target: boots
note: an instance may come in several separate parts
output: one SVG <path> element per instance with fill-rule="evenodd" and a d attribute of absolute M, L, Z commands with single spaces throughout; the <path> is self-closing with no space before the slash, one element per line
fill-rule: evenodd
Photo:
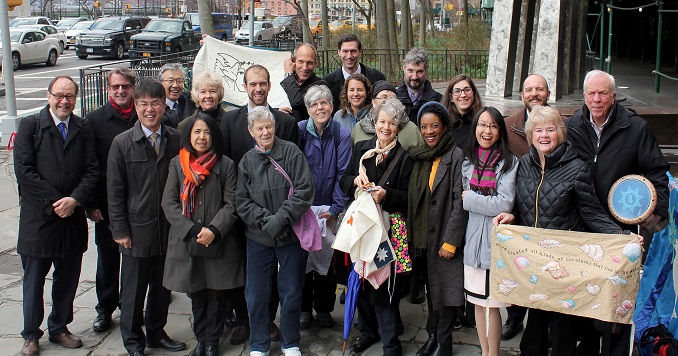
<path fill-rule="evenodd" d="M 436 333 L 430 334 L 428 339 L 417 352 L 415 356 L 430 356 L 433 352 L 437 346 L 437 340 Z"/>

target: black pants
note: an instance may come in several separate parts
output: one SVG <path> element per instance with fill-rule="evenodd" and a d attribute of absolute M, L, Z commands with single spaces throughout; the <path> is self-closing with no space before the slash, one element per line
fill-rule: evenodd
<path fill-rule="evenodd" d="M 602 333 L 602 341 L 601 354 L 604 356 L 617 356 L 628 355 L 629 351 L 629 343 L 631 335 L 631 326 L 627 324 L 612 323 L 600 321 L 595 321 L 595 328 Z"/>
<path fill-rule="evenodd" d="M 227 291 L 223 290 L 204 289 L 197 292 L 187 294 L 191 300 L 194 319 L 193 326 L 194 334 L 198 342 L 202 342 L 208 345 L 218 345 L 221 336 L 223 332 L 225 321 L 225 308 Z"/>
<path fill-rule="evenodd" d="M 167 318 L 171 292 L 162 286 L 165 256 L 135 257 L 123 254 L 122 258 L 121 281 L 121 303 L 120 326 L 121 334 L 125 348 L 129 352 L 144 351 L 146 344 L 146 337 L 142 329 L 142 317 L 146 330 L 148 339 L 154 341 L 167 337 L 164 328 Z M 147 298 L 144 316 L 144 302 Z"/>
<path fill-rule="evenodd" d="M 400 300 L 395 300 L 390 306 L 372 305 L 368 298 L 359 295 L 357 302 L 357 306 L 361 336 L 364 339 L 372 339 L 381 340 L 383 345 L 383 355 L 402 355 L 402 348 L 397 333 L 397 323 L 399 311 L 397 304 Z"/>
<path fill-rule="evenodd" d="M 570 315 L 553 312 L 549 312 L 536 309 L 530 309 L 525 329 L 520 344 L 521 355 L 526 356 L 544 356 L 548 355 L 548 333 L 549 317 L 552 317 L 551 335 L 552 345 L 552 349 L 551 356 L 573 356 L 576 354 L 577 334 L 578 327 L 584 318 Z"/>
<path fill-rule="evenodd" d="M 236 314 L 236 321 L 238 326 L 245 327 L 249 327 L 249 315 L 248 313 L 245 295 L 245 286 L 229 290 L 226 290 L 226 299 L 230 304 Z M 226 314 L 230 312 L 230 310 L 226 310 Z"/>
<path fill-rule="evenodd" d="M 112 235 L 108 227 L 108 223 L 103 222 L 95 224 L 95 231 L 97 246 L 96 292 L 98 303 L 95 308 L 98 313 L 111 314 L 119 307 L 120 301 L 119 285 L 120 273 L 120 254 L 118 244 L 113 241 Z"/>
<path fill-rule="evenodd" d="M 316 270 L 305 274 L 305 283 L 302 292 L 302 303 L 301 310 L 305 312 L 309 312 L 313 309 L 318 313 L 331 313 L 334 309 L 337 283 L 332 273 L 333 267 L 331 265 L 327 275 L 320 275 Z"/>
<path fill-rule="evenodd" d="M 40 327 L 44 317 L 44 302 L 43 297 L 45 278 L 50 269 L 54 265 L 52 289 L 52 310 L 47 321 L 49 333 L 55 335 L 67 330 L 67 325 L 73 321 L 73 304 L 78 285 L 82 261 L 82 252 L 61 258 L 44 258 L 25 256 L 21 256 L 22 266 L 24 270 L 23 283 L 23 302 L 24 328 L 21 334 L 24 339 L 38 339 L 44 334 Z"/>

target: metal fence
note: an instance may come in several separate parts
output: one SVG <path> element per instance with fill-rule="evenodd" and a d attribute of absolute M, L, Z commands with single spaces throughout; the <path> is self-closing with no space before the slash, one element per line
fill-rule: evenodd
<path fill-rule="evenodd" d="M 168 63 L 180 63 L 184 66 L 187 76 L 185 83 L 186 90 L 190 90 L 192 74 L 192 66 L 197 50 L 171 54 L 147 58 L 121 61 L 98 65 L 80 69 L 80 85 L 81 115 L 83 116 L 97 108 L 105 104 L 108 100 L 107 88 L 108 82 L 108 74 L 111 69 L 120 67 L 129 68 L 136 73 L 138 79 L 146 77 L 156 77 L 161 67 Z"/>
<path fill-rule="evenodd" d="M 105 104 L 108 99 L 106 88 L 108 72 L 115 67 L 126 67 L 131 69 L 136 73 L 138 78 L 157 76 L 161 67 L 168 63 L 183 63 L 187 76 L 184 89 L 190 90 L 192 74 L 192 66 L 197 50 L 148 58 L 122 61 L 80 69 L 80 80 L 82 111 L 83 116 L 89 112 Z M 466 74 L 475 79 L 485 79 L 487 75 L 487 70 L 489 54 L 487 50 L 428 50 L 429 67 L 428 72 L 428 79 L 433 82 L 442 82 L 449 81 L 455 76 L 462 73 Z M 371 67 L 379 69 L 388 76 L 389 71 L 381 66 L 389 55 L 392 63 L 390 81 L 395 83 L 402 82 L 401 62 L 408 51 L 404 50 L 364 49 L 361 61 Z M 323 76 L 335 70 L 341 66 L 341 61 L 336 50 L 318 50 L 319 63 L 316 72 L 319 76 Z M 282 44 L 289 46 L 295 42 Z M 278 42 L 279 47 L 284 47 Z"/>

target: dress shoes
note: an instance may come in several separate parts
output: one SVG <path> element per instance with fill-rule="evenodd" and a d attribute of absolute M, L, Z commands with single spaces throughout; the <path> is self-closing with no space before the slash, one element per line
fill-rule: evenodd
<path fill-rule="evenodd" d="M 136 351 L 135 352 L 131 352 L 130 351 L 129 356 L 143 356 L 145 355 L 143 351 Z"/>
<path fill-rule="evenodd" d="M 278 326 L 273 322 L 271 322 L 269 328 L 269 337 L 271 341 L 279 341 L 280 337 L 280 330 Z"/>
<path fill-rule="evenodd" d="M 205 350 L 205 356 L 219 356 L 219 349 L 218 345 L 206 345 Z"/>
<path fill-rule="evenodd" d="M 303 329 L 307 329 L 311 327 L 311 324 L 313 320 L 313 317 L 312 312 L 306 311 L 301 311 L 300 316 L 300 328 Z"/>
<path fill-rule="evenodd" d="M 249 327 L 245 326 L 240 326 L 235 328 L 231 334 L 230 344 L 234 345 L 238 345 L 243 344 L 247 339 L 248 341 L 250 331 Z"/>
<path fill-rule="evenodd" d="M 522 322 L 512 323 L 514 322 L 507 322 L 503 325 L 502 330 L 502 334 L 501 339 L 505 341 L 513 339 L 523 328 L 524 327 Z"/>
<path fill-rule="evenodd" d="M 194 349 L 189 353 L 189 356 L 205 356 L 205 343 L 203 342 L 198 342 Z"/>
<path fill-rule="evenodd" d="M 426 297 L 425 290 L 423 284 L 422 284 L 415 290 L 411 291 L 410 296 L 410 303 L 413 304 L 420 304 L 424 303 Z"/>
<path fill-rule="evenodd" d="M 153 348 L 161 348 L 167 351 L 180 351 L 186 349 L 186 344 L 172 339 L 168 337 L 161 339 L 154 342 L 148 342 L 146 347 Z"/>
<path fill-rule="evenodd" d="M 24 345 L 23 344 L 21 355 L 24 356 L 38 356 L 39 354 L 39 339 L 27 339 L 29 340 L 25 340 Z"/>
<path fill-rule="evenodd" d="M 417 350 L 416 356 L 428 356 L 432 354 L 435 349 L 437 345 L 437 337 L 435 333 L 428 336 L 430 337 L 427 340 L 418 351 Z"/>
<path fill-rule="evenodd" d="M 453 352 L 452 342 L 451 338 L 445 342 L 441 343 L 437 343 L 435 348 L 431 354 L 429 355 L 432 356 L 452 356 Z"/>
<path fill-rule="evenodd" d="M 320 326 L 326 328 L 333 327 L 336 323 L 333 319 L 330 313 L 318 313 L 316 317 Z"/>
<path fill-rule="evenodd" d="M 66 330 L 66 331 L 60 333 L 56 335 L 49 335 L 49 341 L 54 343 L 58 343 L 64 347 L 69 348 L 80 348 L 83 344 L 80 338 L 72 334 L 70 331 Z"/>
<path fill-rule="evenodd" d="M 111 326 L 112 318 L 110 314 L 103 313 L 99 313 L 95 319 L 93 323 L 93 330 L 96 332 L 103 332 L 107 331 L 110 327 Z"/>
<path fill-rule="evenodd" d="M 351 346 L 350 348 L 351 352 L 356 353 L 362 352 L 366 350 L 378 341 L 377 339 L 367 338 L 358 338 Z"/>

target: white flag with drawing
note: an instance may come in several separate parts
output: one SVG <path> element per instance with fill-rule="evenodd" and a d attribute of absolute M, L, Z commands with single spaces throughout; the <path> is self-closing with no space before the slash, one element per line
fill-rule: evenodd
<path fill-rule="evenodd" d="M 248 99 L 244 84 L 244 73 L 246 69 L 255 64 L 263 65 L 270 72 L 271 89 L 268 98 L 269 105 L 274 108 L 285 107 L 290 107 L 288 98 L 280 83 L 284 78 L 283 62 L 291 55 L 289 51 L 277 51 L 253 48 L 236 45 L 218 40 L 212 37 L 205 37 L 205 43 L 196 56 L 193 67 L 193 76 L 205 70 L 210 71 L 222 76 L 225 90 L 224 101 L 236 105 L 246 105 Z"/>

